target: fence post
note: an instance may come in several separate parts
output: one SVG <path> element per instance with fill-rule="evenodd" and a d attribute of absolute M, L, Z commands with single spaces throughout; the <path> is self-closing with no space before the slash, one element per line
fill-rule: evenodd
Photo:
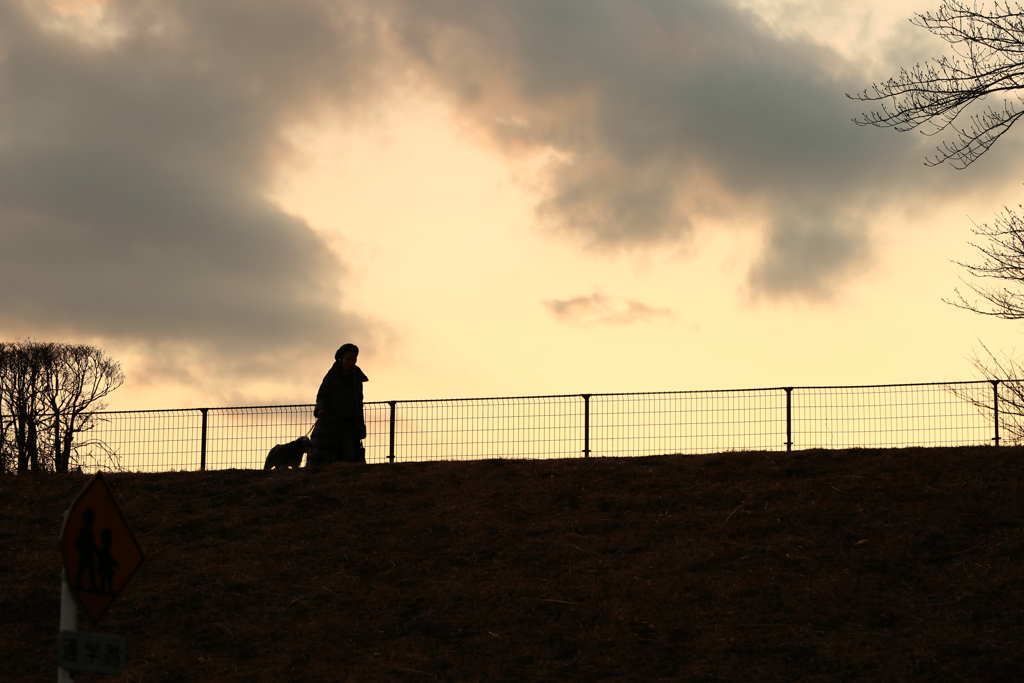
<path fill-rule="evenodd" d="M 787 452 L 791 451 L 793 443 L 792 438 L 792 400 L 791 402 L 793 388 L 791 387 L 784 388 L 786 395 L 786 441 L 785 443 Z"/>
<path fill-rule="evenodd" d="M 200 470 L 205 472 L 206 466 L 207 434 L 207 427 L 208 421 L 207 416 L 209 408 L 201 408 L 202 417 L 201 436 Z"/>
<path fill-rule="evenodd" d="M 397 401 L 393 400 L 389 401 L 390 410 L 389 453 L 388 458 L 390 463 L 394 463 L 395 453 L 395 429 L 396 419 L 395 414 Z"/>
<path fill-rule="evenodd" d="M 590 453 L 589 438 L 590 423 L 589 400 L 591 396 L 590 394 L 583 394 L 581 395 L 584 400 L 585 407 L 584 414 L 585 419 L 584 424 L 584 447 L 583 452 L 585 458 L 589 458 Z"/>
<path fill-rule="evenodd" d="M 1000 444 L 999 423 L 1000 422 L 999 413 L 999 399 L 998 386 L 1000 380 L 996 379 L 997 380 L 990 380 L 993 386 L 994 424 L 994 444 L 997 448 Z"/>

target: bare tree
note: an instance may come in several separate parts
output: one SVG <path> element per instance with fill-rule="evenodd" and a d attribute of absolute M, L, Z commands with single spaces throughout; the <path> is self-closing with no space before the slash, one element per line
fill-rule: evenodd
<path fill-rule="evenodd" d="M 918 129 L 931 136 L 951 129 L 955 139 L 944 142 L 937 148 L 937 155 L 925 162 L 930 166 L 947 162 L 958 168 L 965 168 L 978 159 L 1024 115 L 1024 100 L 1019 93 L 1024 86 L 1024 8 L 1018 3 L 996 2 L 990 11 L 979 5 L 968 5 L 958 0 L 946 0 L 935 13 L 916 14 L 910 22 L 944 39 L 952 48 L 954 55 L 934 58 L 923 66 L 919 63 L 909 70 L 902 69 L 900 75 L 849 97 L 862 101 L 879 102 L 879 110 L 864 114 L 854 121 L 860 125 L 871 125 L 905 131 Z M 969 107 L 991 96 L 1001 98 L 1001 107 L 989 106 L 979 113 L 968 114 L 963 125 L 957 122 Z"/>
<path fill-rule="evenodd" d="M 0 350 L 0 396 L 7 405 L 6 413 L 10 415 L 12 437 L 7 446 L 14 452 L 17 472 L 38 471 L 40 467 L 38 435 L 41 424 L 45 419 L 43 412 L 39 378 L 48 353 L 45 344 L 27 343 L 4 343 Z"/>
<path fill-rule="evenodd" d="M 943 300 L 950 304 L 978 314 L 1012 320 L 1024 320 L 1024 295 L 1020 288 L 1024 283 L 1024 217 L 1012 209 L 1007 208 L 990 224 L 975 225 L 972 232 L 986 241 L 970 243 L 983 258 L 976 264 L 953 261 L 977 279 L 973 282 L 963 281 L 966 287 L 983 301 L 968 299 L 960 289 L 955 289 L 955 298 Z M 1024 442 L 1024 366 L 1013 351 L 993 350 L 979 340 L 981 351 L 975 350 L 970 359 L 973 366 L 986 379 L 997 382 L 999 387 L 1001 423 L 1007 434 L 1005 438 L 1015 443 Z M 985 412 L 992 407 L 987 403 L 970 400 Z M 988 284 L 994 280 L 1004 283 Z"/>
<path fill-rule="evenodd" d="M 871 125 L 904 131 L 919 130 L 931 136 L 952 129 L 955 139 L 945 141 L 926 165 L 948 163 L 962 170 L 978 159 L 1024 115 L 1024 13 L 1021 3 L 996 2 L 990 10 L 955 0 L 945 0 L 938 11 L 914 15 L 910 22 L 943 38 L 952 48 L 955 56 L 934 58 L 929 63 L 902 70 L 899 75 L 849 98 L 879 103 L 880 109 L 853 120 L 859 125 Z M 952 304 L 980 314 L 1015 320 L 1024 319 L 1024 295 L 1018 289 L 1024 282 L 1024 218 L 1008 208 L 990 224 L 975 225 L 974 234 L 986 240 L 985 244 L 971 243 L 984 257 L 980 265 L 955 262 L 977 278 L 1002 280 L 1012 285 L 965 284 L 988 303 L 985 307 L 968 300 L 958 289 Z M 966 115 L 966 123 L 958 124 L 968 108 L 992 96 L 1001 99 L 1001 106 Z"/>
<path fill-rule="evenodd" d="M 914 15 L 910 22 L 944 39 L 951 47 L 954 55 L 939 57 L 909 70 L 902 68 L 900 75 L 849 97 L 866 102 L 878 102 L 879 109 L 854 120 L 858 125 L 870 125 L 902 131 L 918 130 L 928 135 L 953 133 L 925 163 L 932 166 L 947 163 L 961 170 L 975 162 L 1024 115 L 1024 8 L 1020 3 L 996 2 L 989 10 L 983 5 L 968 5 L 958 0 L 945 0 L 937 11 Z M 1024 217 L 1008 208 L 990 224 L 974 225 L 973 233 L 982 240 L 970 243 L 982 256 L 979 264 L 956 262 L 977 280 L 963 283 L 984 302 L 969 299 L 958 289 L 948 303 L 975 313 L 1012 320 L 1024 320 Z M 1002 420 L 1013 441 L 1024 439 L 1024 365 L 1011 354 L 995 353 L 981 343 L 984 355 L 975 351 L 972 360 L 976 369 L 999 388 Z M 961 396 L 986 412 L 992 410 L 991 404 L 972 395 Z M 999 104 L 982 108 L 982 101 L 992 98 Z"/>
<path fill-rule="evenodd" d="M 18 468 L 20 461 L 18 457 L 19 452 L 14 446 L 15 436 L 18 432 L 16 415 L 12 412 L 5 416 L 4 411 L 5 402 L 9 411 L 17 411 L 17 402 L 11 398 L 12 391 L 10 391 L 12 368 L 14 362 L 12 345 L 5 342 L 0 342 L 0 464 L 2 464 L 1 474 L 14 473 Z"/>
<path fill-rule="evenodd" d="M 16 468 L 16 457 L 15 453 L 8 443 L 9 435 L 13 426 L 9 420 L 5 420 L 2 410 L 3 405 L 0 401 L 0 475 L 5 474 L 13 474 Z"/>
<path fill-rule="evenodd" d="M 124 382 L 124 375 L 120 365 L 105 355 L 98 348 L 82 345 L 60 345 L 56 350 L 43 378 L 43 396 L 51 416 L 54 469 L 60 473 L 67 473 L 72 456 L 72 450 L 76 435 L 89 431 L 95 426 L 95 414 L 107 407 L 103 399 Z"/>
<path fill-rule="evenodd" d="M 982 376 L 997 386 L 998 397 L 998 411 L 1000 418 L 1001 442 L 1018 445 L 1024 441 L 1024 369 L 1011 353 L 995 352 L 979 341 L 983 354 L 975 349 L 971 362 Z M 984 414 L 991 414 L 993 407 L 991 398 L 983 398 L 979 392 L 961 388 L 953 388 L 953 393 L 966 402 L 973 404 Z"/>
<path fill-rule="evenodd" d="M 972 230 L 975 235 L 984 239 L 984 243 L 970 242 L 983 258 L 980 263 L 975 264 L 953 261 L 979 280 L 976 282 L 963 281 L 967 287 L 988 304 L 982 304 L 968 299 L 959 289 L 954 290 L 957 298 L 944 300 L 953 305 L 979 314 L 1011 320 L 1024 320 L 1024 293 L 1019 289 L 1024 283 L 1024 217 L 1010 208 L 1004 208 L 1004 212 L 996 217 L 991 224 L 976 224 Z M 991 279 L 1013 284 L 986 284 Z"/>
<path fill-rule="evenodd" d="M 17 472 L 38 471 L 67 472 L 84 445 L 94 445 L 109 456 L 110 452 L 101 442 L 83 440 L 80 435 L 93 429 L 97 423 L 97 413 L 107 406 L 103 400 L 125 380 L 119 364 L 93 346 L 30 342 L 0 343 L 0 416 L 10 416 L 0 420 L 0 452 L 9 453 L 12 470 L 15 460 Z"/>

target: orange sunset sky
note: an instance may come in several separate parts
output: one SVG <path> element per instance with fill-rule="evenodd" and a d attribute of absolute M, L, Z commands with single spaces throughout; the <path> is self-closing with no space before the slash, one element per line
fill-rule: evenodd
<path fill-rule="evenodd" d="M 969 359 L 981 344 L 1010 353 L 1019 342 L 1020 324 L 984 318 L 945 304 L 967 274 L 950 260 L 973 261 L 971 227 L 1022 201 L 1021 131 L 1014 130 L 967 171 L 922 165 L 941 138 L 854 126 L 851 119 L 870 107 L 845 97 L 947 49 L 943 42 L 907 22 L 913 13 L 936 9 L 937 1 L 481 0 L 46 2 L 0 0 L 0 331 L 2 338 L 88 342 L 122 362 L 128 380 L 111 398 L 110 409 L 310 403 L 340 343 L 359 344 L 368 400 L 922 382 L 979 378 Z"/>

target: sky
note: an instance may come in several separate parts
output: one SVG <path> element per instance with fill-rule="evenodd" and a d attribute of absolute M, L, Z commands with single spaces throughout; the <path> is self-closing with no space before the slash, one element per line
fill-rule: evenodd
<path fill-rule="evenodd" d="M 946 303 L 968 275 L 952 261 L 974 261 L 971 227 L 1022 201 L 1022 131 L 1013 131 L 966 171 L 923 164 L 941 138 L 855 126 L 851 120 L 871 106 L 845 97 L 946 50 L 944 43 L 907 21 L 939 1 L 723 0 L 69 0 L 0 0 L 0 338 L 93 343 L 121 362 L 127 378 L 108 403 L 115 410 L 310 403 L 340 344 L 359 344 L 368 400 L 903 383 L 979 379 L 970 359 L 982 346 L 1010 354 L 1020 342 L 1021 324 L 977 316 Z"/>

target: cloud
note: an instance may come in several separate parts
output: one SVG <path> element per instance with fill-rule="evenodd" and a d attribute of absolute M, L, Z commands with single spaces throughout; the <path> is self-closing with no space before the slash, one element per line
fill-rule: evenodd
<path fill-rule="evenodd" d="M 908 183 L 922 200 L 937 200 L 952 187 L 979 186 L 998 176 L 996 169 L 966 177 L 926 171 L 920 164 L 931 141 L 855 127 L 850 121 L 862 108 L 844 94 L 858 91 L 872 80 L 859 66 L 802 31 L 782 35 L 752 13 L 720 0 L 495 0 L 426 0 L 389 3 L 389 20 L 396 39 L 420 72 L 456 105 L 462 117 L 508 154 L 551 152 L 537 214 L 551 230 L 577 238 L 588 248 L 615 253 L 689 242 L 695 229 L 715 218 L 757 215 L 757 226 L 746 237 L 765 246 L 746 280 L 762 296 L 824 298 L 871 262 L 872 246 L 866 225 L 850 226 L 849 216 L 866 205 L 880 209 L 905 198 Z"/>
<path fill-rule="evenodd" d="M 599 292 L 586 296 L 577 296 L 562 300 L 555 299 L 543 302 L 545 307 L 555 315 L 557 319 L 563 322 L 586 325 L 594 323 L 620 325 L 642 321 L 649 322 L 659 318 L 672 317 L 673 313 L 669 308 L 656 308 L 637 300 L 629 300 L 616 297 L 610 297 Z"/>
<path fill-rule="evenodd" d="M 290 153 L 282 134 L 289 124 L 328 109 L 341 114 L 348 105 L 365 103 L 375 94 L 373 33 L 356 17 L 318 2 L 159 2 L 96 3 L 86 15 L 63 15 L 40 3 L 0 2 L 0 292 L 0 326 L 67 330 L 149 348 L 168 372 L 178 366 L 183 380 L 199 368 L 214 381 L 227 382 L 242 366 L 273 373 L 313 350 L 332 349 L 349 337 L 380 336 L 380 326 L 345 307 L 346 267 L 302 218 L 287 214 L 265 197 L 277 167 Z"/>
<path fill-rule="evenodd" d="M 316 0 L 117 0 L 74 4 L 0 0 L 0 293 L 0 329 L 14 337 L 54 330 L 115 341 L 153 358 L 150 372 L 223 386 L 247 376 L 269 378 L 351 338 L 382 345 L 391 333 L 379 322 L 359 314 L 347 299 L 348 267 L 301 216 L 290 215 L 268 198 L 275 176 L 293 153 L 285 133 L 298 125 L 361 117 L 402 88 L 417 85 L 447 102 L 463 124 L 512 160 L 546 155 L 551 161 L 542 171 L 537 215 L 550 230 L 598 251 L 617 252 L 684 244 L 711 219 L 756 217 L 743 237 L 763 246 L 745 280 L 756 296 L 825 298 L 871 262 L 871 211 L 906 199 L 909 185 L 921 204 L 994 181 L 1016 162 L 1012 151 L 962 175 L 925 169 L 917 163 L 934 141 L 857 128 L 849 120 L 860 108 L 844 98 L 873 80 L 842 56 L 799 32 L 783 36 L 749 12 L 717 0 Z M 666 316 L 667 310 L 594 294 L 545 304 L 561 319 L 623 323 Z"/>
<path fill-rule="evenodd" d="M 869 250 L 867 234 L 833 217 L 816 221 L 814 216 L 783 214 L 777 218 L 777 222 L 767 237 L 767 243 L 748 274 L 749 290 L 754 296 L 780 296 L 796 294 L 812 297 L 828 298 L 839 284 L 836 274 L 847 276 L 858 267 L 865 267 Z M 820 283 L 810 290 L 805 286 L 809 282 Z"/>

